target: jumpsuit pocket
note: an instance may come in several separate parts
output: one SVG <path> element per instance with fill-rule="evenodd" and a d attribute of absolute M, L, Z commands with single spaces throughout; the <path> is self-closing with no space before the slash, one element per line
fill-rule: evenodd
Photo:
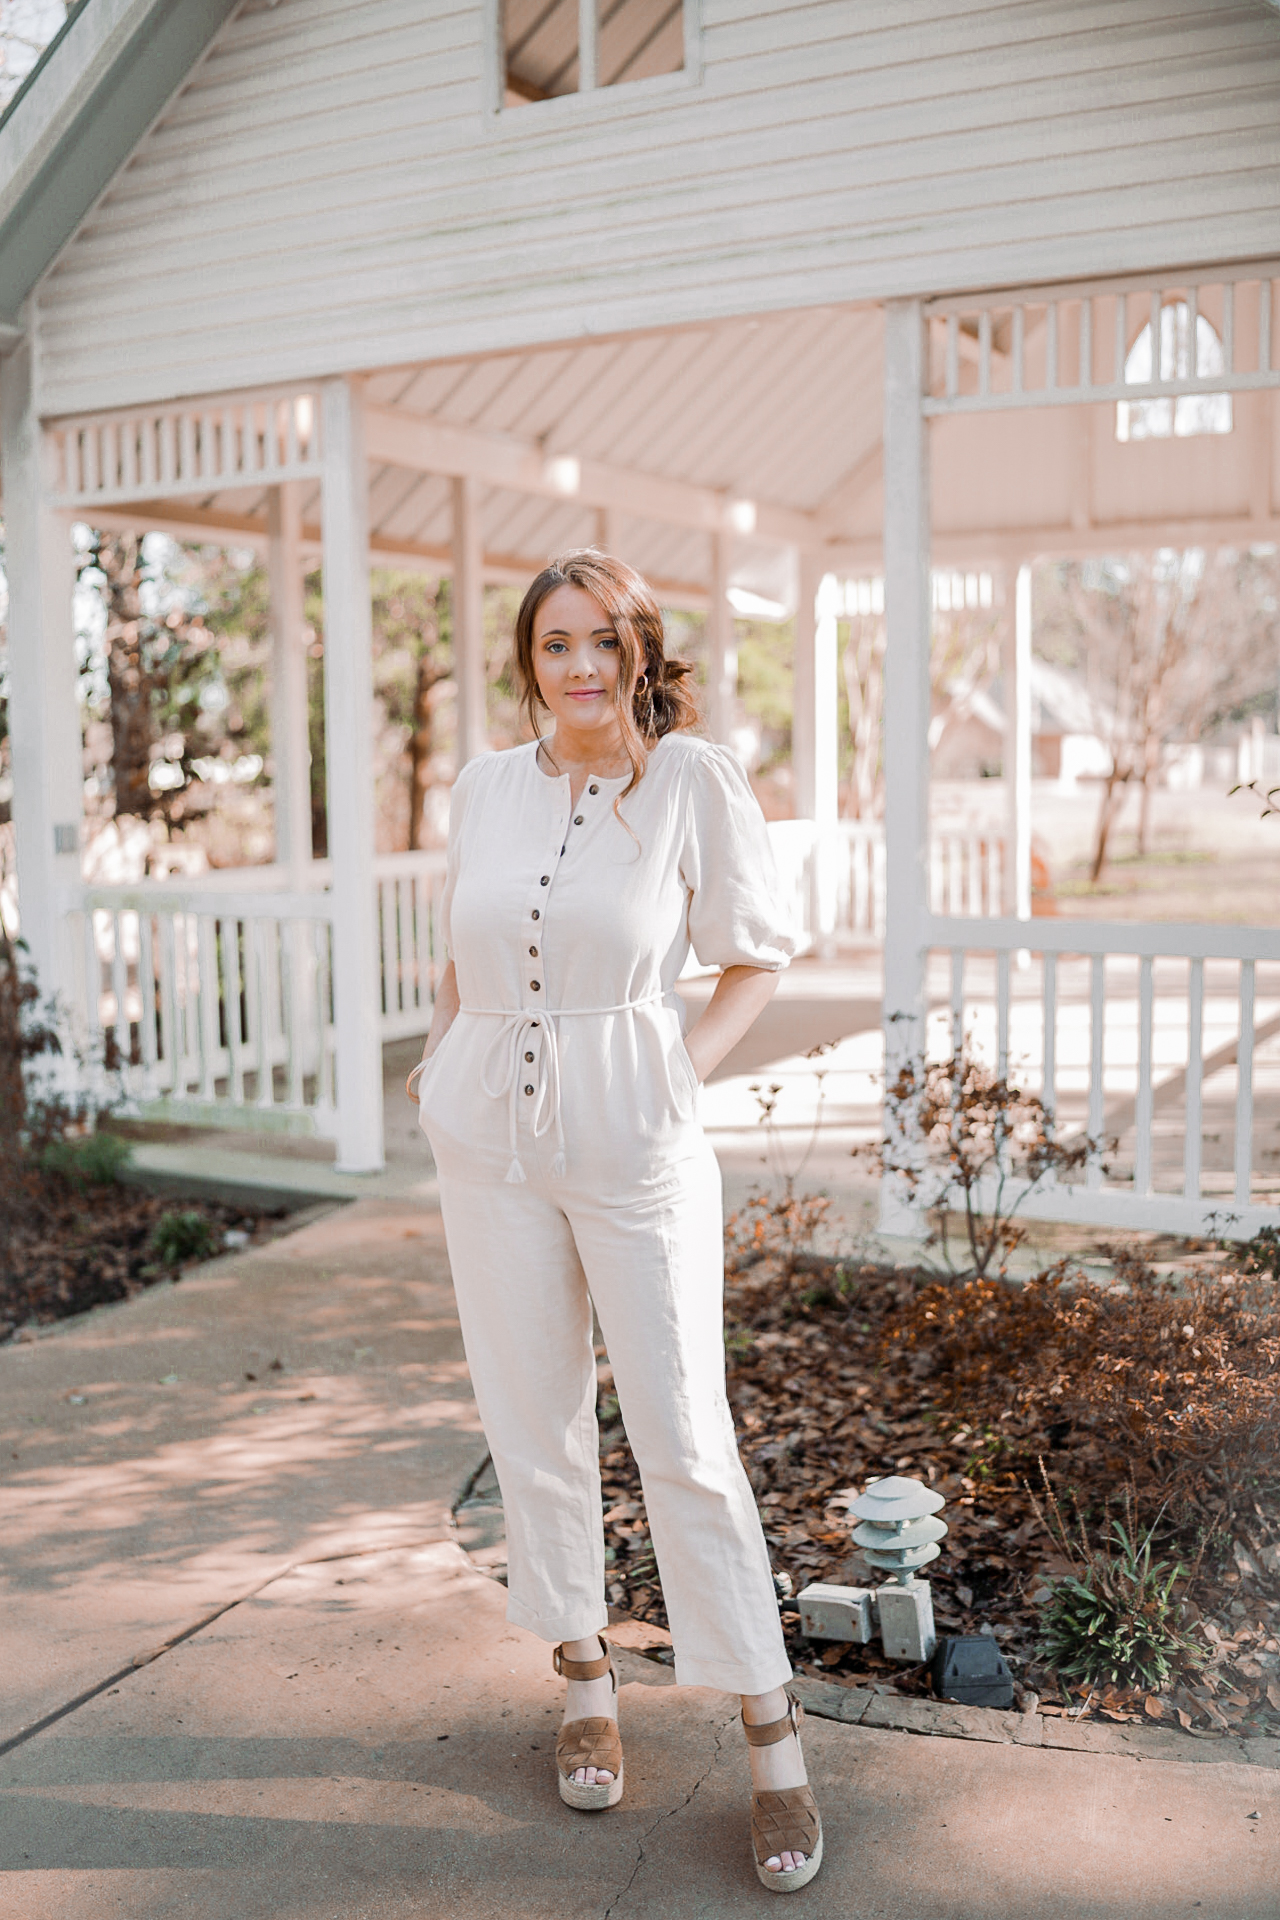
<path fill-rule="evenodd" d="M 679 1074 L 684 1078 L 687 1100 L 691 1110 L 695 1108 L 700 1087 L 697 1074 L 682 1035 L 677 1034 L 673 1053 Z"/>
<path fill-rule="evenodd" d="M 418 1114 L 419 1126 L 422 1127 L 427 1105 L 427 1089 L 437 1078 L 440 1059 L 447 1049 L 458 1023 L 456 1017 L 430 1058 L 422 1067 L 416 1083 L 416 1090 L 418 1098 Z"/>

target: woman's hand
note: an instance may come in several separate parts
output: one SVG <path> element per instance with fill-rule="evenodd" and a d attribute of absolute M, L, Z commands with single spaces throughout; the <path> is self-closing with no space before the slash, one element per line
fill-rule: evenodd
<path fill-rule="evenodd" d="M 699 1082 L 703 1082 L 751 1027 L 775 992 L 780 977 L 776 971 L 738 964 L 723 971 L 707 1006 L 685 1037 L 685 1045 Z"/>
<path fill-rule="evenodd" d="M 418 1098 L 412 1084 L 416 1075 L 438 1049 L 459 1011 L 460 1000 L 454 963 L 449 961 L 436 989 L 432 1018 L 419 1067 L 406 1082 L 406 1094 L 416 1105 Z"/>

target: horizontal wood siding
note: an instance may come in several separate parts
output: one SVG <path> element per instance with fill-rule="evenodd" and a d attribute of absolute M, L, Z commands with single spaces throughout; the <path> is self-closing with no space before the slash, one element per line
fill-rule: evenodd
<path fill-rule="evenodd" d="M 47 413 L 770 310 L 1246 257 L 1274 249 L 1280 218 L 1280 17 L 1269 5 L 1187 0 L 1016 0 L 984 5 L 915 0 L 784 5 L 768 0 L 702 0 L 701 79 L 672 76 L 486 116 L 482 4 L 471 0 L 247 0 L 47 277 L 37 296 L 41 404 Z"/>

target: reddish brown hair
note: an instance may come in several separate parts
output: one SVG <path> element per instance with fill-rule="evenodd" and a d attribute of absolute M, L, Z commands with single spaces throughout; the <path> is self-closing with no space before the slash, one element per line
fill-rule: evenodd
<path fill-rule="evenodd" d="M 686 681 L 693 669 L 688 661 L 666 657 L 662 614 L 652 591 L 641 575 L 625 563 L 594 549 L 573 550 L 553 561 L 537 575 L 523 598 L 515 621 L 515 665 L 521 693 L 521 704 L 535 737 L 539 732 L 538 708 L 543 705 L 534 670 L 534 626 L 538 609 L 551 592 L 569 584 L 589 593 L 609 616 L 619 640 L 619 672 L 616 695 L 624 749 L 634 771 L 625 791 L 630 793 L 644 773 L 648 752 L 664 734 L 694 727 L 699 717 L 694 694 Z"/>

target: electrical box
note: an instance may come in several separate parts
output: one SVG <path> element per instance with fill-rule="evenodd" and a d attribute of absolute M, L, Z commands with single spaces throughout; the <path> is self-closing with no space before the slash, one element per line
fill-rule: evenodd
<path fill-rule="evenodd" d="M 801 1622 L 801 1632 L 809 1639 L 866 1644 L 875 1637 L 875 1598 L 871 1590 L 831 1584 L 815 1583 L 802 1590 L 797 1599 Z"/>
<path fill-rule="evenodd" d="M 929 1660 L 937 1646 L 930 1590 L 928 1582 L 912 1580 L 910 1584 L 888 1584 L 878 1589 L 877 1596 L 881 1640 L 884 1652 L 890 1658 L 917 1664 Z"/>
<path fill-rule="evenodd" d="M 984 1635 L 947 1636 L 938 1644 L 931 1666 L 931 1680 L 934 1692 L 938 1697 L 978 1706 L 1007 1709 L 1013 1706 L 1013 1677 L 996 1641 Z"/>

